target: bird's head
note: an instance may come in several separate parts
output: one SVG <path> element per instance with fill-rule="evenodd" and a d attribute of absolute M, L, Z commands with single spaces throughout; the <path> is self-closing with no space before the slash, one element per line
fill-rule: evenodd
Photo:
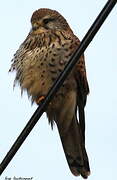
<path fill-rule="evenodd" d="M 73 32 L 72 31 L 69 26 L 67 22 L 63 16 L 56 11 L 54 10 L 43 8 L 41 9 L 40 9 L 34 12 L 31 18 L 32 30 L 33 33 L 36 34 L 46 31 L 51 30 L 60 30 L 69 31 Z"/>

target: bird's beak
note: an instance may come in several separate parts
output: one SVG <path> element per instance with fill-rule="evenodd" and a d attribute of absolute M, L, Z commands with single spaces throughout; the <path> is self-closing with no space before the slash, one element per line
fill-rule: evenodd
<path fill-rule="evenodd" d="M 36 31 L 40 26 L 39 24 L 35 23 L 34 23 L 32 27 L 32 31 Z"/>
<path fill-rule="evenodd" d="M 38 22 L 38 24 L 36 23 L 34 23 L 30 32 L 35 34 L 40 33 L 47 31 L 43 26 L 41 22 Z"/>

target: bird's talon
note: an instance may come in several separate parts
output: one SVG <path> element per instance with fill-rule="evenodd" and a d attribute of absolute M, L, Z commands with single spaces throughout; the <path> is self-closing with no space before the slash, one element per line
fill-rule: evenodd
<path fill-rule="evenodd" d="M 40 96 L 36 101 L 37 104 L 40 104 L 42 101 L 43 100 L 46 98 L 44 96 Z"/>

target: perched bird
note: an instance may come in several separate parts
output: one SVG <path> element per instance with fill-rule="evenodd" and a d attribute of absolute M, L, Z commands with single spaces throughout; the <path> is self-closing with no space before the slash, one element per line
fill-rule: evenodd
<path fill-rule="evenodd" d="M 39 105 L 46 95 L 52 86 L 54 82 L 58 76 L 70 59 L 70 58 L 79 46 L 80 42 L 79 40 L 74 34 L 64 17 L 56 11 L 49 9 L 43 8 L 34 12 L 31 19 L 32 28 L 24 42 L 21 45 L 14 56 L 10 70 L 11 71 L 15 71 L 16 73 L 14 84 L 18 83 L 21 87 L 21 91 L 26 90 L 32 102 L 35 102 Z M 54 122 L 56 123 L 66 158 L 70 169 L 72 173 L 76 176 L 80 175 L 84 178 L 86 178 L 90 175 L 90 171 L 89 162 L 87 154 L 85 147 L 85 116 L 84 109 L 89 91 L 89 88 L 87 80 L 86 73 L 84 55 L 82 55 L 79 61 L 75 66 L 68 77 L 65 81 L 62 86 L 58 91 L 55 96 L 51 101 L 46 110 L 47 116 L 49 121 L 53 127 Z M 77 119 L 77 109 L 79 118 Z"/>

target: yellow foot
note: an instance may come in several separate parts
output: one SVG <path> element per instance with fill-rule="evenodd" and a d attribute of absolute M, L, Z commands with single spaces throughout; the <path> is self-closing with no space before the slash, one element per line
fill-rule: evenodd
<path fill-rule="evenodd" d="M 44 96 L 40 96 L 37 100 L 36 98 L 36 102 L 38 105 L 42 102 L 41 101 L 45 99 L 45 97 Z"/>

